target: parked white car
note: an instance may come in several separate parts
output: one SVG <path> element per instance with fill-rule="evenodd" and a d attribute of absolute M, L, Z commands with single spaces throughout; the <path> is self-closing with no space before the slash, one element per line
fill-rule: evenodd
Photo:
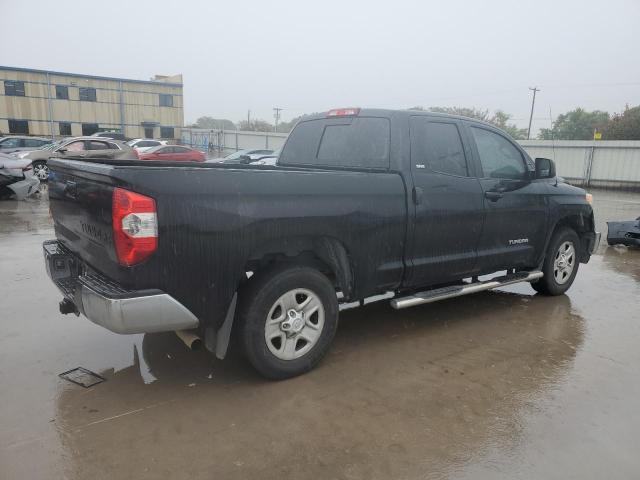
<path fill-rule="evenodd" d="M 21 200 L 29 196 L 38 191 L 39 183 L 39 179 L 35 176 L 31 160 L 27 159 L 21 159 L 14 156 L 7 155 L 0 153 L 0 198 L 6 198 L 14 195 L 16 199 Z"/>
<path fill-rule="evenodd" d="M 150 149 L 162 145 L 167 145 L 169 142 L 163 140 L 143 139 L 134 139 L 127 142 L 127 144 L 133 148 L 139 153 L 145 152 Z"/>

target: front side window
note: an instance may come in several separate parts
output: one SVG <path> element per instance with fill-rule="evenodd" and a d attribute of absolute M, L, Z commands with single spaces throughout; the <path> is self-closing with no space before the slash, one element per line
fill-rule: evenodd
<path fill-rule="evenodd" d="M 79 100 L 82 101 L 89 101 L 93 102 L 97 101 L 96 90 L 95 88 L 89 87 L 80 87 L 79 90 Z"/>
<path fill-rule="evenodd" d="M 29 134 L 29 126 L 28 121 L 24 120 L 11 120 L 11 118 L 8 122 L 9 126 L 9 133 L 18 134 Z"/>
<path fill-rule="evenodd" d="M 5 95 L 10 96 L 25 96 L 25 86 L 23 81 L 13 81 L 5 80 L 4 83 L 5 91 Z"/>
<path fill-rule="evenodd" d="M 430 121 L 426 118 L 412 117 L 411 122 L 411 155 L 413 168 L 418 165 L 417 169 L 426 168 L 433 172 L 457 176 L 469 176 L 467 163 L 461 138 L 457 127 L 454 123 L 436 122 Z"/>
<path fill-rule="evenodd" d="M 159 94 L 159 104 L 160 106 L 169 107 L 173 107 L 173 95 L 167 94 Z"/>
<path fill-rule="evenodd" d="M 76 141 L 70 143 L 63 147 L 65 149 L 70 152 L 74 152 L 83 151 L 85 150 L 85 142 L 83 141 Z"/>
<path fill-rule="evenodd" d="M 56 99 L 69 99 L 68 87 L 66 86 L 60 85 L 56 85 Z"/>
<path fill-rule="evenodd" d="M 471 129 L 476 145 L 485 178 L 520 179 L 524 178 L 526 171 L 524 161 L 520 152 L 511 142 L 501 135 L 485 129 L 476 127 L 471 127 Z"/>
<path fill-rule="evenodd" d="M 350 167 L 385 169 L 389 167 L 389 153 L 390 131 L 388 118 L 357 117 L 355 118 L 313 120 L 299 123 L 292 132 L 282 152 L 282 163 L 327 166 Z"/>

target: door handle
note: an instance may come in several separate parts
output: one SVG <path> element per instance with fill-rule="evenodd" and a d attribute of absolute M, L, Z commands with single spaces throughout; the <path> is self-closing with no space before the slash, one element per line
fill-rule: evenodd
<path fill-rule="evenodd" d="M 413 187 L 412 194 L 414 204 L 418 205 L 422 203 L 422 199 L 423 195 L 424 192 L 422 188 L 418 187 Z"/>
<path fill-rule="evenodd" d="M 485 192 L 485 197 L 491 201 L 495 202 L 504 196 L 503 195 L 503 194 L 499 192 L 492 191 L 489 191 Z"/>

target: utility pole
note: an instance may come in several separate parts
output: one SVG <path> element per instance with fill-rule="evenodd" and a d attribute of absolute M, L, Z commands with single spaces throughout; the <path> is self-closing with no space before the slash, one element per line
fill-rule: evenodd
<path fill-rule="evenodd" d="M 251 111 L 249 110 L 248 109 L 247 116 L 247 129 L 251 130 L 250 119 L 250 115 Z"/>
<path fill-rule="evenodd" d="M 274 131 L 277 132 L 277 128 L 280 116 L 280 112 L 284 109 L 282 108 L 274 107 L 273 109 L 275 113 L 274 114 L 275 120 L 275 124 Z"/>
<path fill-rule="evenodd" d="M 540 91 L 537 87 L 533 87 L 533 88 L 529 87 L 529 90 L 533 91 L 533 95 L 531 109 L 530 117 L 527 136 L 527 140 L 529 140 L 530 136 L 532 121 L 534 109 L 536 94 L 539 90 Z"/>

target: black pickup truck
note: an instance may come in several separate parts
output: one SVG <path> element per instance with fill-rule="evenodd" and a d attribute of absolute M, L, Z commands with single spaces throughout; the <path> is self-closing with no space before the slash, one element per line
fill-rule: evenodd
<path fill-rule="evenodd" d="M 269 378 L 286 378 L 312 369 L 327 352 L 337 328 L 340 302 L 356 302 L 381 294 L 393 295 L 391 305 L 398 309 L 520 282 L 530 282 L 537 292 L 559 296 L 571 286 L 581 262 L 587 262 L 598 243 L 589 193 L 557 180 L 552 160 L 531 158 L 511 137 L 490 125 L 465 118 L 415 111 L 341 109 L 303 119 L 292 131 L 275 166 L 100 160 L 95 162 L 55 159 L 50 162 L 49 198 L 57 239 L 44 243 L 47 272 L 62 292 L 61 312 L 83 314 L 92 321 L 118 333 L 186 331 L 203 339 L 206 347 L 222 359 L 233 334 L 256 369 Z"/>

